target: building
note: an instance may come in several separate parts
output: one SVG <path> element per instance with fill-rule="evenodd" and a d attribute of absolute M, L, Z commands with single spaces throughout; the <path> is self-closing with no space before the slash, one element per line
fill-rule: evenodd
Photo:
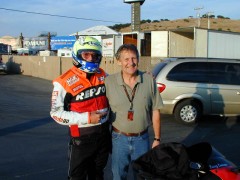
<path fill-rule="evenodd" d="M 219 58 L 229 58 L 240 59 L 240 52 L 237 47 L 240 47 L 240 33 L 237 33 L 225 31 L 220 31 L 193 27 L 191 28 L 180 28 L 169 31 L 151 31 L 151 56 L 154 57 L 198 57 Z"/>

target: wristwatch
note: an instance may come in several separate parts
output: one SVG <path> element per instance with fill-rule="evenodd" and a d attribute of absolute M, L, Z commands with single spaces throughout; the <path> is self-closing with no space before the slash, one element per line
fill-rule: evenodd
<path fill-rule="evenodd" d="M 154 141 L 161 141 L 161 138 L 154 138 Z"/>

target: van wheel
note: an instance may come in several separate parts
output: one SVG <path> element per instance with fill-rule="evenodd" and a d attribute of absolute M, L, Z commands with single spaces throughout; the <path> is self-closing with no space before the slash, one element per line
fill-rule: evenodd
<path fill-rule="evenodd" d="M 183 101 L 178 104 L 177 105 L 174 111 L 174 116 L 177 121 L 182 123 L 185 124 L 190 125 L 194 124 L 201 118 L 202 114 L 202 110 L 199 104 L 193 100 L 188 99 Z"/>

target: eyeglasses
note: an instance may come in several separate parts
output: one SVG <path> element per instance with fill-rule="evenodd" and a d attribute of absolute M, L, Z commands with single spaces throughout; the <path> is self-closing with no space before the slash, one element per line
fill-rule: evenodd
<path fill-rule="evenodd" d="M 101 54 L 95 53 L 97 52 L 88 51 L 84 51 L 80 53 L 80 54 L 82 58 L 83 59 L 89 61 L 99 62 L 100 61 L 102 57 Z"/>

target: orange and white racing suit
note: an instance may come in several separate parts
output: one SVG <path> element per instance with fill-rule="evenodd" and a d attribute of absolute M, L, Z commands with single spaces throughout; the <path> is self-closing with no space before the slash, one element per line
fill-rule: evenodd
<path fill-rule="evenodd" d="M 89 114 L 93 111 L 106 112 L 108 113 L 109 109 L 105 91 L 104 80 L 107 74 L 100 68 L 99 71 L 92 75 L 90 79 L 87 78 L 87 73 L 80 70 L 74 66 L 62 75 L 53 81 L 54 88 L 52 94 L 52 102 L 50 114 L 53 119 L 58 123 L 62 125 L 68 125 L 70 128 L 70 132 L 73 137 L 77 137 L 81 135 L 81 129 L 85 127 L 96 126 L 100 125 L 108 120 L 108 115 L 102 117 L 99 124 L 90 124 Z"/>
<path fill-rule="evenodd" d="M 68 178 L 72 180 L 87 179 L 95 179 L 104 180 L 104 169 L 108 161 L 109 153 L 111 149 L 111 135 L 109 129 L 108 116 L 109 108 L 106 96 L 104 81 L 106 74 L 102 69 L 88 77 L 86 73 L 74 66 L 64 74 L 52 81 L 54 86 L 52 96 L 52 104 L 50 114 L 53 119 L 58 123 L 62 125 L 66 125 L 70 127 L 69 158 Z M 89 116 L 92 111 L 106 112 L 107 115 L 103 116 L 98 124 L 91 124 Z"/>

